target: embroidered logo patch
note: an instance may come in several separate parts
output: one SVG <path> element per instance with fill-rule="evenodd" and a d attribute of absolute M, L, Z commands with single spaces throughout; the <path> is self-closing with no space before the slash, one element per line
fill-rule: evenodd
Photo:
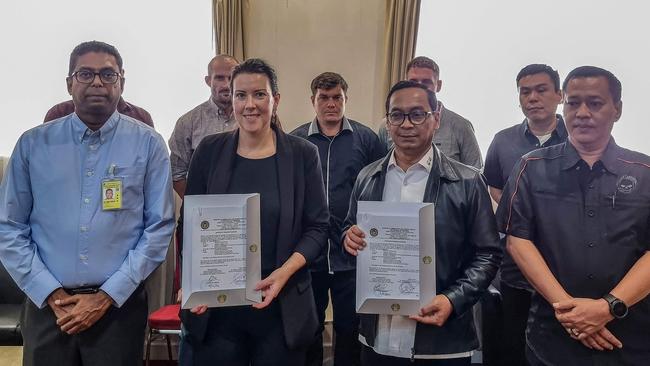
<path fill-rule="evenodd" d="M 627 175 L 623 175 L 618 179 L 617 184 L 617 188 L 618 192 L 625 194 L 627 194 L 632 193 L 635 189 L 637 185 L 637 180 L 635 177 Z"/>

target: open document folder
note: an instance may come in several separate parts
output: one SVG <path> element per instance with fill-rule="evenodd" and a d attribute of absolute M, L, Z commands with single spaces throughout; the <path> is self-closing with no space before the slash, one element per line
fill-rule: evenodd
<path fill-rule="evenodd" d="M 225 194 L 223 195 L 193 195 L 185 196 L 184 201 L 182 282 L 183 293 L 182 308 L 190 308 L 204 303 L 210 307 L 219 307 L 245 305 L 261 302 L 261 292 L 253 289 L 261 278 L 260 194 Z"/>
<path fill-rule="evenodd" d="M 357 223 L 360 229 L 364 231 L 367 247 L 358 254 L 357 261 L 356 309 L 358 313 L 403 315 L 416 315 L 422 307 L 431 302 L 436 293 L 435 246 L 434 203 L 410 203 L 359 201 L 357 213 Z"/>

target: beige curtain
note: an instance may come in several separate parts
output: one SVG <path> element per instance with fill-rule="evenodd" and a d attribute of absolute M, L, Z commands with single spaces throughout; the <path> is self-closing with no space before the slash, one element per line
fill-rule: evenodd
<path fill-rule="evenodd" d="M 385 91 L 387 93 L 392 85 L 398 81 L 403 80 L 405 76 L 407 63 L 415 56 L 415 52 L 419 20 L 420 4 L 421 0 L 387 0 L 386 32 L 385 39 L 385 52 L 386 60 L 385 71 L 387 76 L 386 80 Z"/>
<path fill-rule="evenodd" d="M 244 25 L 243 8 L 245 0 L 213 0 L 213 18 L 214 40 L 217 54 L 228 54 L 236 58 L 241 61 L 245 60 L 244 41 Z"/>

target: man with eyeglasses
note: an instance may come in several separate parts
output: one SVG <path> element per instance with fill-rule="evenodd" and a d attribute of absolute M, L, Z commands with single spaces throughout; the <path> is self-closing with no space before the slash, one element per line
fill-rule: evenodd
<path fill-rule="evenodd" d="M 116 110 L 122 88 L 122 58 L 114 47 L 102 42 L 93 41 L 80 44 L 71 53 L 67 84 L 75 106 L 75 113 L 29 130 L 20 137 L 9 162 L 4 180 L 0 186 L 0 259 L 14 280 L 28 297 L 23 316 L 22 332 L 24 344 L 23 366 L 53 365 L 136 365 L 142 362 L 144 335 L 148 311 L 143 282 L 164 259 L 174 226 L 170 165 L 164 141 L 154 130 Z"/>
<path fill-rule="evenodd" d="M 327 249 L 311 266 L 312 283 L 320 327 L 308 352 L 306 365 L 319 366 L 323 364 L 323 346 L 322 334 L 327 306 L 331 295 L 334 319 L 333 323 L 336 339 L 334 353 L 334 366 L 359 365 L 360 347 L 358 342 L 357 317 L 355 307 L 355 290 L 356 284 L 355 261 L 342 250 L 340 239 L 352 189 L 358 173 L 365 166 L 383 157 L 386 152 L 378 137 L 371 129 L 356 121 L 349 119 L 345 116 L 345 109 L 348 98 L 348 84 L 340 74 L 332 72 L 324 72 L 315 77 L 311 83 L 311 101 L 316 115 L 314 119 L 296 128 L 292 134 L 306 139 L 318 147 L 330 215 L 329 235 L 325 246 Z"/>
<path fill-rule="evenodd" d="M 442 102 L 438 100 L 437 109 L 440 116 L 439 127 L 433 138 L 433 142 L 440 151 L 450 158 L 478 169 L 482 169 L 483 163 L 481 152 L 471 122 L 460 115 L 445 107 Z M 412 81 L 420 83 L 435 93 L 439 93 L 442 87 L 442 81 L 440 77 L 440 69 L 437 63 L 425 56 L 418 56 L 411 60 L 407 65 L 406 79 Z M 390 150 L 393 146 L 393 141 L 386 126 L 382 125 L 378 133 L 380 139 Z"/>
<path fill-rule="evenodd" d="M 412 81 L 401 81 L 392 87 L 386 100 L 387 128 L 396 147 L 384 158 L 367 166 L 360 172 L 354 187 L 345 224 L 344 249 L 353 256 L 365 248 L 365 234 L 356 225 L 357 201 L 414 202 L 433 202 L 435 206 L 435 232 L 437 293 L 432 302 L 410 317 L 360 314 L 360 339 L 363 345 L 361 364 L 370 366 L 395 365 L 470 365 L 472 352 L 479 347 L 474 327 L 472 307 L 481 297 L 496 274 L 502 255 L 495 221 L 487 188 L 480 172 L 445 156 L 431 141 L 439 125 L 439 116 L 435 94 L 425 86 Z"/>
<path fill-rule="evenodd" d="M 153 128 L 154 124 L 150 114 L 144 109 L 126 101 L 120 96 L 117 106 L 117 111 L 122 114 L 129 116 L 150 126 Z M 68 115 L 75 111 L 75 106 L 73 100 L 68 100 L 52 107 L 46 114 L 43 122 L 46 123 Z M 120 86 L 123 92 L 124 88 L 124 84 L 125 80 L 123 76 L 123 70 L 122 72 L 122 77 L 120 81 Z"/>

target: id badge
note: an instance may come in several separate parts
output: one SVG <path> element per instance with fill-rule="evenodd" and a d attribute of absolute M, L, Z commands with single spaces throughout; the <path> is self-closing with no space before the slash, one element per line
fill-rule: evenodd
<path fill-rule="evenodd" d="M 117 210 L 122 209 L 122 191 L 123 183 L 122 179 L 113 177 L 109 179 L 103 179 L 101 188 L 102 198 L 102 210 Z"/>

